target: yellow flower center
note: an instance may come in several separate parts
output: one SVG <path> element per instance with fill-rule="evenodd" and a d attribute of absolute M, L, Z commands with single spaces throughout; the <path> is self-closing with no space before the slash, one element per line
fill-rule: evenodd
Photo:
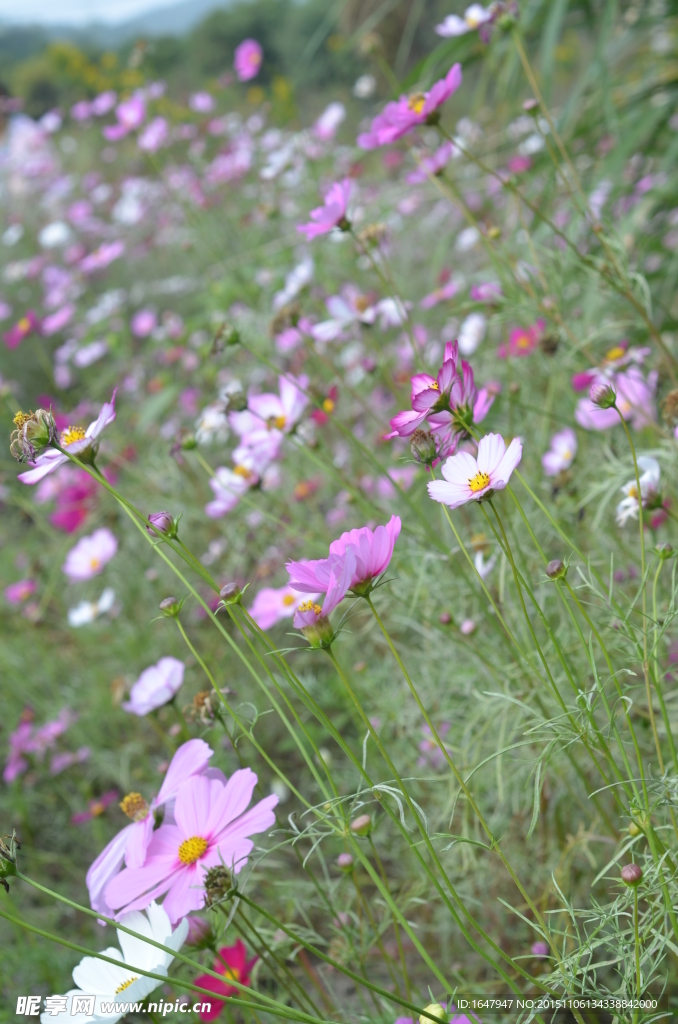
<path fill-rule="evenodd" d="M 288 594 L 283 597 L 282 602 L 283 605 L 288 607 L 294 604 L 297 598 L 289 594 Z"/>
<path fill-rule="evenodd" d="M 426 101 L 426 97 L 424 93 L 415 93 L 408 99 L 408 108 L 416 114 L 421 114 Z"/>
<path fill-rule="evenodd" d="M 85 438 L 86 432 L 84 428 L 77 426 L 69 426 L 61 433 L 61 442 L 62 446 L 66 447 Z"/>
<path fill-rule="evenodd" d="M 475 493 L 482 490 L 488 486 L 490 482 L 489 473 L 478 471 L 475 476 L 471 477 L 468 482 L 471 490 Z"/>
<path fill-rule="evenodd" d="M 628 496 L 637 499 L 638 497 L 638 493 L 637 488 L 635 484 L 631 484 L 628 490 Z"/>
<path fill-rule="evenodd" d="M 303 612 L 313 611 L 318 617 L 321 614 L 322 610 L 320 605 L 314 603 L 310 600 L 301 603 L 298 607 L 298 611 Z"/>
<path fill-rule="evenodd" d="M 625 354 L 625 350 L 619 346 L 615 346 L 608 350 L 605 358 L 610 361 L 616 360 L 620 358 Z"/>
<path fill-rule="evenodd" d="M 483 533 L 472 534 L 471 541 L 471 546 L 475 552 L 488 553 L 490 548 L 487 538 L 487 536 Z"/>
<path fill-rule="evenodd" d="M 34 415 L 31 411 L 27 414 L 19 410 L 14 417 L 13 421 L 16 427 L 21 430 L 25 424 L 34 418 Z"/>
<path fill-rule="evenodd" d="M 368 309 L 370 304 L 369 299 L 365 296 L 358 296 L 355 300 L 355 307 L 359 312 L 364 313 Z"/>
<path fill-rule="evenodd" d="M 139 792 L 131 792 L 124 797 L 119 806 L 124 814 L 134 821 L 140 821 L 145 819 L 149 812 L 149 806 L 147 802 Z"/>
<path fill-rule="evenodd" d="M 90 569 L 95 571 L 101 567 L 101 560 L 96 557 L 92 557 L 89 562 Z"/>
<path fill-rule="evenodd" d="M 19 329 L 23 332 L 29 330 L 31 325 L 30 320 L 26 317 L 24 317 L 19 320 L 17 325 Z"/>
<path fill-rule="evenodd" d="M 236 968 L 226 967 L 223 973 L 223 977 L 227 980 L 230 980 L 238 982 L 240 981 L 240 971 Z"/>
<path fill-rule="evenodd" d="M 439 391 L 439 385 L 437 381 L 435 381 L 430 385 L 430 389 L 434 390 Z"/>
<path fill-rule="evenodd" d="M 115 990 L 115 995 L 125 990 L 131 986 L 137 979 L 138 981 L 138 976 L 133 976 L 128 979 L 119 985 Z"/>
<path fill-rule="evenodd" d="M 235 465 L 233 472 L 237 475 L 245 479 L 250 479 L 253 475 L 251 471 L 242 465 Z"/>
<path fill-rule="evenodd" d="M 100 816 L 104 813 L 105 809 L 105 805 L 100 801 L 94 801 L 90 806 L 90 813 L 92 817 Z"/>
<path fill-rule="evenodd" d="M 522 349 L 530 347 L 531 341 L 530 337 L 527 335 L 521 335 L 517 341 L 517 346 Z"/>
<path fill-rule="evenodd" d="M 322 404 L 323 411 L 329 414 L 333 412 L 335 407 L 335 402 L 330 398 L 325 398 Z"/>
<path fill-rule="evenodd" d="M 286 417 L 283 415 L 275 417 L 271 417 L 268 422 L 269 427 L 274 427 L 280 430 L 284 429 L 286 422 Z"/>
<path fill-rule="evenodd" d="M 178 852 L 179 859 L 183 864 L 188 865 L 192 864 L 200 858 L 206 851 L 208 847 L 208 842 L 204 837 L 194 836 L 183 841 L 180 845 Z"/>

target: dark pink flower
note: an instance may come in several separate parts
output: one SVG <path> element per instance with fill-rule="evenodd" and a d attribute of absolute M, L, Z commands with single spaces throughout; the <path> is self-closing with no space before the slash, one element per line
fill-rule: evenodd
<path fill-rule="evenodd" d="M 34 311 L 28 310 L 24 315 L 9 331 L 3 334 L 3 339 L 7 348 L 12 349 L 17 347 L 31 334 L 40 330 L 40 321 Z"/>
<path fill-rule="evenodd" d="M 514 357 L 524 357 L 529 355 L 537 348 L 545 327 L 545 321 L 541 319 L 528 328 L 516 327 L 510 332 L 508 345 L 501 345 L 498 351 L 499 358 Z"/>
<path fill-rule="evenodd" d="M 234 69 L 240 82 L 248 81 L 256 77 L 262 64 L 263 56 L 263 51 L 261 46 L 255 39 L 246 39 L 239 44 L 235 51 L 234 60 Z"/>
<path fill-rule="evenodd" d="M 347 230 L 349 225 L 346 216 L 347 209 L 351 194 L 352 184 L 351 179 L 345 179 L 339 183 L 333 183 L 325 195 L 323 206 L 313 209 L 310 213 L 311 223 L 297 226 L 297 232 L 304 233 L 309 241 L 321 234 L 325 234 L 338 227 Z"/>
<path fill-rule="evenodd" d="M 218 950 L 217 957 L 213 964 L 213 970 L 223 975 L 224 981 L 219 980 L 210 975 L 203 975 L 196 978 L 194 984 L 199 987 L 208 989 L 216 994 L 214 1001 L 209 1002 L 203 1001 L 199 1016 L 201 1021 L 211 1021 L 216 1019 L 221 1013 L 225 1005 L 224 1000 L 229 997 L 241 994 L 241 990 L 227 982 L 232 981 L 238 982 L 242 986 L 250 986 L 251 982 L 250 976 L 252 968 L 257 961 L 257 956 L 247 961 L 247 951 L 244 943 L 239 937 L 234 945 L 222 947 Z"/>
<path fill-rule="evenodd" d="M 428 93 L 419 92 L 409 96 L 403 95 L 396 101 L 390 102 L 373 121 L 369 131 L 358 136 L 358 145 L 364 149 L 372 149 L 393 143 L 420 125 L 434 122 L 442 105 L 459 87 L 462 81 L 462 72 L 461 65 L 457 63 L 451 68 L 446 76 L 435 84 Z"/>

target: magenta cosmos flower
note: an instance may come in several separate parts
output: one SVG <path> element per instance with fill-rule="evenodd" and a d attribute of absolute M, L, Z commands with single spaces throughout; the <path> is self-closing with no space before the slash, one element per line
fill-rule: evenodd
<path fill-rule="evenodd" d="M 32 333 L 40 331 L 40 321 L 34 311 L 28 310 L 24 315 L 10 330 L 3 335 L 3 339 L 7 348 L 12 349 L 17 347 Z"/>
<path fill-rule="evenodd" d="M 89 536 L 81 538 L 69 552 L 62 567 L 64 574 L 68 576 L 71 581 L 83 581 L 98 575 L 117 552 L 118 544 L 116 537 L 109 529 L 104 527 L 97 530 Z"/>
<path fill-rule="evenodd" d="M 310 211 L 311 222 L 306 224 L 297 226 L 297 231 L 304 234 L 309 241 L 320 235 L 328 233 L 336 228 L 348 231 L 349 225 L 346 214 L 352 187 L 351 179 L 344 179 L 331 185 L 324 198 L 324 205 Z"/>
<path fill-rule="evenodd" d="M 172 810 L 179 786 L 191 777 L 209 770 L 222 775 L 217 769 L 208 769 L 208 762 L 213 752 L 207 743 L 200 739 L 192 739 L 181 746 L 173 756 L 158 794 L 149 804 L 140 793 L 129 793 L 120 804 L 122 810 L 132 820 L 104 849 L 88 870 L 86 880 L 92 908 L 107 917 L 115 916 L 113 908 L 105 901 L 104 892 L 110 881 L 119 873 L 123 866 L 139 868 L 143 865 L 153 833 L 155 811 L 164 808 L 164 823 L 173 821 Z"/>
<path fill-rule="evenodd" d="M 17 605 L 22 603 L 28 599 L 37 589 L 37 585 L 35 581 L 31 579 L 23 579 L 7 586 L 4 592 L 6 600 L 13 605 Z"/>
<path fill-rule="evenodd" d="M 107 426 L 115 420 L 115 403 L 116 389 L 113 393 L 110 403 L 104 403 L 98 417 L 85 429 L 78 426 L 70 426 L 61 433 L 60 445 L 83 461 L 91 461 L 96 453 L 101 435 Z M 32 485 L 37 483 L 69 460 L 68 456 L 54 448 L 47 448 L 36 457 L 34 464 L 34 468 L 18 475 L 18 479 L 24 484 Z"/>
<path fill-rule="evenodd" d="M 162 706 L 174 698 L 183 683 L 185 667 L 183 662 L 173 657 L 169 656 L 160 659 L 157 664 L 145 669 L 132 687 L 130 693 L 130 700 L 121 704 L 124 710 L 141 717 Z"/>
<path fill-rule="evenodd" d="M 237 46 L 234 56 L 234 69 L 240 82 L 248 81 L 256 77 L 262 64 L 263 56 L 263 51 L 261 46 L 255 39 L 246 39 Z"/>
<path fill-rule="evenodd" d="M 373 121 L 369 131 L 358 136 L 357 143 L 362 149 L 372 149 L 393 143 L 420 125 L 433 123 L 437 118 L 439 107 L 460 87 L 462 80 L 462 72 L 461 65 L 457 63 L 451 68 L 446 76 L 435 84 L 428 93 L 418 92 L 409 96 L 403 95 L 396 101 L 390 102 Z"/>
<path fill-rule="evenodd" d="M 254 844 L 250 836 L 266 831 L 276 822 L 273 810 L 279 798 L 272 794 L 247 811 L 258 776 L 249 769 L 241 769 L 233 774 L 227 782 L 195 775 L 179 785 L 173 812 L 175 823 L 162 825 L 154 834 L 148 848 L 144 865 L 140 867 L 127 867 L 107 885 L 105 900 L 118 911 L 142 910 L 160 895 L 167 893 L 163 906 L 173 924 L 191 912 L 202 908 L 204 901 L 204 877 L 207 869 L 225 864 L 235 875 L 244 867 Z"/>
<path fill-rule="evenodd" d="M 504 440 L 500 435 L 491 433 L 480 439 L 477 460 L 467 452 L 460 452 L 446 460 L 442 468 L 443 481 L 430 481 L 427 486 L 431 498 L 452 508 L 456 508 L 471 501 L 479 501 L 491 492 L 505 488 L 513 471 L 520 462 L 522 455 L 522 444 L 518 438 L 514 438 L 507 449 Z"/>
<path fill-rule="evenodd" d="M 543 334 L 545 326 L 545 321 L 541 319 L 534 324 L 527 328 L 517 327 L 510 332 L 508 344 L 502 344 L 497 351 L 500 358 L 513 357 L 524 357 L 529 355 L 536 349 Z"/>
<path fill-rule="evenodd" d="M 304 562 L 291 561 L 286 564 L 292 590 L 307 594 L 326 593 L 322 611 L 325 618 L 339 603 L 350 589 L 357 594 L 368 593 L 375 578 L 385 571 L 391 561 L 395 543 L 401 530 L 401 519 L 393 515 L 387 525 L 377 527 L 373 532 L 368 526 L 343 533 L 340 538 L 330 543 L 328 558 Z"/>

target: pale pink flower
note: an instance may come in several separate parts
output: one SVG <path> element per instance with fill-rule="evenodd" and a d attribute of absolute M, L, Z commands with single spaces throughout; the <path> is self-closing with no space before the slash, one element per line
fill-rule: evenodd
<path fill-rule="evenodd" d="M 432 122 L 438 115 L 439 107 L 460 87 L 462 80 L 461 65 L 457 63 L 451 67 L 447 75 L 436 83 L 428 93 L 416 93 L 410 96 L 403 95 L 396 101 L 388 103 L 382 112 L 373 120 L 369 131 L 358 136 L 357 143 L 362 149 L 372 149 L 393 143 L 420 125 Z"/>
<path fill-rule="evenodd" d="M 75 306 L 72 304 L 67 304 L 52 314 L 44 318 L 41 325 L 41 332 L 43 336 L 48 337 L 58 332 L 70 323 L 75 313 Z"/>
<path fill-rule="evenodd" d="M 426 296 L 420 302 L 421 309 L 430 309 L 437 305 L 441 302 L 446 301 L 454 297 L 460 287 L 454 280 L 450 280 L 445 284 L 435 290 Z"/>
<path fill-rule="evenodd" d="M 235 51 L 234 60 L 234 69 L 240 82 L 248 81 L 257 76 L 263 60 L 263 53 L 261 45 L 255 39 L 246 39 L 239 44 Z"/>
<path fill-rule="evenodd" d="M 35 581 L 30 579 L 23 579 L 7 586 L 4 592 L 6 600 L 11 604 L 16 605 L 20 604 L 27 600 L 37 590 L 37 585 Z"/>
<path fill-rule="evenodd" d="M 431 176 L 439 176 L 455 152 L 454 145 L 451 141 L 445 141 L 431 156 L 424 156 L 419 159 L 417 169 L 407 175 L 406 180 L 409 184 L 420 184 L 429 180 Z"/>
<path fill-rule="evenodd" d="M 160 659 L 156 664 L 144 670 L 131 688 L 129 701 L 121 703 L 122 709 L 141 717 L 171 701 L 183 684 L 185 667 L 183 662 L 171 656 L 167 656 Z"/>
<path fill-rule="evenodd" d="M 96 116 L 102 116 L 109 112 L 115 105 L 117 98 L 116 92 L 112 90 L 108 90 L 98 95 L 91 103 L 91 111 Z"/>
<path fill-rule="evenodd" d="M 154 311 L 147 309 L 142 309 L 135 313 L 130 323 L 130 330 L 135 337 L 142 339 L 149 337 L 157 327 L 157 317 Z"/>
<path fill-rule="evenodd" d="M 85 274 L 91 274 L 98 270 L 104 269 L 115 260 L 121 257 L 125 249 L 125 244 L 120 239 L 109 243 L 104 243 L 97 249 L 83 258 L 79 264 L 80 270 Z"/>
<path fill-rule="evenodd" d="M 570 467 L 576 454 L 578 445 L 575 431 L 569 426 L 551 437 L 550 448 L 542 457 L 542 465 L 547 476 L 554 476 Z"/>
<path fill-rule="evenodd" d="M 507 449 L 504 440 L 500 435 L 490 433 L 482 438 L 479 443 L 477 460 L 467 452 L 460 452 L 446 460 L 442 467 L 443 480 L 430 481 L 427 486 L 431 498 L 452 508 L 456 508 L 471 501 L 479 501 L 490 492 L 505 488 L 513 471 L 520 462 L 522 455 L 522 444 L 518 438 L 514 438 Z"/>
<path fill-rule="evenodd" d="M 309 241 L 320 235 L 328 233 L 338 227 L 346 229 L 348 225 L 346 214 L 353 184 L 349 178 L 331 185 L 324 198 L 324 205 L 310 211 L 311 222 L 306 224 L 297 226 L 297 231 L 304 234 Z"/>
<path fill-rule="evenodd" d="M 107 426 L 115 420 L 115 398 L 117 390 L 115 388 L 110 402 L 103 405 L 99 415 L 86 429 L 78 427 L 69 427 L 61 433 L 60 445 L 79 458 L 90 459 L 96 453 L 101 435 Z M 54 448 L 48 448 L 39 454 L 35 460 L 34 468 L 18 475 L 18 479 L 24 484 L 32 485 L 37 483 L 69 460 L 67 455 Z"/>
<path fill-rule="evenodd" d="M 109 529 L 104 527 L 97 530 L 91 535 L 81 538 L 69 552 L 62 567 L 62 572 L 72 581 L 80 581 L 89 579 L 103 571 L 106 564 L 113 558 L 117 551 L 118 545 L 116 537 Z"/>
<path fill-rule="evenodd" d="M 279 396 L 272 393 L 250 394 L 248 398 L 248 410 L 260 421 L 259 426 L 263 424 L 270 430 L 275 429 L 288 433 L 295 427 L 308 404 L 308 399 L 304 392 L 308 387 L 309 381 L 304 374 L 297 379 L 290 375 L 278 377 Z M 239 414 L 235 413 L 234 418 L 235 423 Z M 235 430 L 240 433 L 236 425 Z"/>
<path fill-rule="evenodd" d="M 236 467 L 236 470 L 232 470 L 227 467 L 218 467 L 209 482 L 216 498 L 205 506 L 205 512 L 207 516 L 214 519 L 222 517 L 236 507 L 240 499 L 257 480 L 254 474 L 245 467 Z"/>
<path fill-rule="evenodd" d="M 312 130 L 314 135 L 323 141 L 329 141 L 333 139 L 339 126 L 344 120 L 346 116 L 346 108 L 341 102 L 332 102 L 326 108 L 322 114 L 315 123 Z"/>
<path fill-rule="evenodd" d="M 300 601 L 299 594 L 287 586 L 277 588 L 264 588 L 258 592 L 250 610 L 250 615 L 262 630 L 266 630 L 270 628 L 282 619 L 292 617 Z M 311 599 L 315 599 L 318 594 L 313 594 Z"/>
<path fill-rule="evenodd" d="M 625 420 L 630 421 L 635 430 L 639 430 L 651 423 L 656 422 L 656 409 L 654 399 L 656 391 L 658 376 L 656 371 L 650 371 L 646 380 L 638 366 L 631 366 L 626 370 L 609 378 L 601 375 L 595 379 L 605 385 L 611 384 L 616 392 L 616 405 Z M 588 398 L 579 399 L 575 412 L 575 420 L 583 428 L 589 430 L 607 430 L 619 424 L 619 414 L 615 408 L 600 408 Z"/>
<path fill-rule="evenodd" d="M 215 103 L 214 99 L 211 94 L 205 91 L 201 91 L 192 94 L 189 100 L 189 105 L 190 109 L 198 113 L 207 113 L 214 109 Z"/>
<path fill-rule="evenodd" d="M 145 102 L 142 94 L 137 92 L 117 106 L 115 111 L 118 122 L 116 125 L 103 127 L 103 135 L 109 141 L 117 141 L 141 126 L 146 116 Z"/>
<path fill-rule="evenodd" d="M 272 794 L 247 811 L 258 777 L 249 769 L 241 769 L 233 774 L 227 782 L 195 775 L 179 785 L 173 811 L 175 823 L 162 825 L 152 836 L 143 866 L 127 867 L 110 881 L 105 891 L 105 899 L 115 910 L 127 912 L 147 907 L 151 901 L 167 892 L 163 907 L 173 924 L 191 912 L 200 910 L 204 903 L 204 880 L 206 869 L 224 865 L 236 875 L 243 869 L 254 844 L 249 836 L 269 830 L 275 822 L 274 808 L 279 798 Z"/>
<path fill-rule="evenodd" d="M 133 814 L 133 821 L 114 837 L 92 864 L 85 877 L 92 908 L 107 917 L 115 917 L 114 908 L 107 903 L 104 895 L 107 885 L 120 871 L 125 862 L 129 868 L 140 868 L 145 861 L 147 849 L 153 835 L 154 821 L 154 811 L 164 807 L 164 822 L 173 822 L 172 809 L 180 784 L 194 775 L 209 771 L 223 778 L 217 769 L 208 769 L 208 762 L 213 752 L 207 743 L 200 739 L 192 739 L 183 744 L 175 753 L 167 770 L 163 783 L 157 796 L 148 804 L 142 799 L 133 802 L 127 812 Z"/>
<path fill-rule="evenodd" d="M 167 139 L 169 135 L 169 125 L 167 119 L 163 117 L 155 117 L 144 128 L 138 137 L 137 144 L 140 149 L 147 152 L 153 153 L 157 152 Z"/>

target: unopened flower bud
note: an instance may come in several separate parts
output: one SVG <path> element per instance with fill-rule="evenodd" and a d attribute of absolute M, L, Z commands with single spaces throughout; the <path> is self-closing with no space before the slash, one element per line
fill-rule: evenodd
<path fill-rule="evenodd" d="M 157 537 L 158 532 L 172 539 L 177 536 L 178 528 L 178 524 L 169 512 L 164 511 L 149 514 L 148 521 L 154 529 L 147 527 L 148 532 Z"/>
<path fill-rule="evenodd" d="M 432 432 L 416 429 L 412 435 L 410 445 L 412 456 L 418 462 L 423 464 L 430 465 L 436 460 L 438 452 L 436 440 Z"/>
<path fill-rule="evenodd" d="M 668 543 L 662 543 L 657 545 L 655 549 L 656 553 L 661 560 L 665 560 L 673 556 L 673 550 L 672 546 Z"/>
<path fill-rule="evenodd" d="M 621 876 L 624 883 L 630 887 L 637 887 L 643 878 L 643 873 L 641 868 L 638 864 L 632 863 L 624 866 L 621 870 Z"/>
<path fill-rule="evenodd" d="M 372 820 L 370 814 L 362 814 L 350 823 L 350 829 L 355 835 L 364 836 L 369 835 L 372 830 Z"/>
<path fill-rule="evenodd" d="M 242 597 L 242 591 L 236 582 L 230 582 L 223 586 L 220 591 L 220 596 L 224 603 L 229 605 L 241 603 Z"/>
<path fill-rule="evenodd" d="M 452 615 L 447 611 L 445 611 L 440 614 L 439 619 L 440 625 L 449 625 L 452 620 Z"/>
<path fill-rule="evenodd" d="M 475 621 L 471 619 L 466 619 L 461 622 L 460 629 L 461 633 L 465 636 L 469 636 L 473 634 L 477 627 Z"/>
<path fill-rule="evenodd" d="M 352 871 L 354 862 L 353 856 L 349 853 L 343 852 L 337 858 L 337 866 L 343 871 Z"/>
<path fill-rule="evenodd" d="M 567 574 L 567 568 L 561 559 L 552 559 L 547 565 L 545 570 L 548 577 L 553 580 L 565 578 Z"/>
<path fill-rule="evenodd" d="M 169 617 L 176 617 L 181 609 L 181 604 L 174 596 L 170 596 L 162 600 L 159 605 L 159 608 L 163 614 Z"/>
<path fill-rule="evenodd" d="M 543 941 L 536 941 L 531 947 L 531 951 L 534 956 L 538 958 L 544 958 L 548 956 L 549 952 L 549 947 L 547 943 Z"/>
<path fill-rule="evenodd" d="M 432 1015 L 430 1016 L 420 1015 L 419 1020 L 419 1024 L 431 1024 L 431 1016 L 440 1021 L 447 1022 L 448 1016 L 445 1007 L 438 1003 L 430 1003 L 424 1009 L 426 1014 Z"/>
<path fill-rule="evenodd" d="M 593 404 L 600 408 L 605 409 L 610 408 L 615 405 L 616 398 L 616 394 L 611 385 L 598 383 L 595 383 L 590 386 L 589 397 Z"/>
<path fill-rule="evenodd" d="M 635 838 L 640 835 L 642 831 L 640 827 L 635 821 L 631 821 L 628 827 L 628 834 Z"/>
<path fill-rule="evenodd" d="M 538 101 L 534 98 L 530 98 L 523 102 L 522 106 L 524 111 L 529 114 L 533 116 L 538 116 L 539 110 L 539 105 Z"/>
<path fill-rule="evenodd" d="M 185 941 L 187 946 L 199 949 L 207 948 L 211 945 L 213 938 L 212 928 L 209 922 L 203 918 L 194 916 L 189 916 L 188 921 L 188 930 Z"/>

